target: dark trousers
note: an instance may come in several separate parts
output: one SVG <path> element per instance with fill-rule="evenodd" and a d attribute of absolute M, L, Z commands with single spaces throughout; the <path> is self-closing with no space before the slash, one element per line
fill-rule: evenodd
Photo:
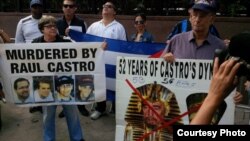
<path fill-rule="evenodd" d="M 95 109 L 99 112 L 102 113 L 104 113 L 106 110 L 106 101 L 103 101 L 95 103 L 97 104 Z"/>

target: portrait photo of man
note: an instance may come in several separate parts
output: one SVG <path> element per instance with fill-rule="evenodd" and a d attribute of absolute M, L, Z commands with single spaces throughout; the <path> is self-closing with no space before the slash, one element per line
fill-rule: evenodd
<path fill-rule="evenodd" d="M 142 98 L 135 93 L 132 93 L 127 109 L 125 116 L 125 120 L 127 123 L 125 129 L 124 137 L 124 141 L 130 141 L 135 140 L 147 134 L 164 125 L 164 123 L 169 121 L 175 117 L 180 116 L 180 110 L 176 99 L 174 93 L 165 87 L 155 82 L 153 83 L 147 84 L 137 88 L 138 91 Z M 158 130 L 147 136 L 143 141 L 164 141 L 172 139 L 172 133 L 170 132 L 172 127 L 166 127 Z M 174 124 L 183 124 L 183 120 L 179 120 Z"/>
<path fill-rule="evenodd" d="M 76 94 L 78 102 L 79 101 L 94 101 L 95 97 L 94 96 L 94 80 L 93 75 L 78 75 L 77 77 L 76 75 L 76 80 L 77 94 Z"/>
<path fill-rule="evenodd" d="M 52 102 L 54 101 L 54 97 L 52 92 L 53 90 L 53 77 L 51 76 L 35 76 L 34 78 L 33 76 L 34 91 L 35 89 L 34 94 L 35 103 L 36 102 Z"/>
<path fill-rule="evenodd" d="M 75 101 L 74 94 L 74 81 L 72 77 L 73 76 L 68 76 L 65 75 L 61 76 L 55 76 L 56 78 L 55 77 L 56 91 L 57 101 L 62 102 L 68 102 Z"/>
<path fill-rule="evenodd" d="M 15 96 L 14 100 L 15 98 L 15 103 L 19 104 L 23 104 L 30 103 L 34 102 L 32 95 L 30 93 L 30 83 L 28 79 L 24 78 L 17 78 L 14 82 L 14 87 L 13 85 L 16 96 L 15 94 L 14 98 Z"/>

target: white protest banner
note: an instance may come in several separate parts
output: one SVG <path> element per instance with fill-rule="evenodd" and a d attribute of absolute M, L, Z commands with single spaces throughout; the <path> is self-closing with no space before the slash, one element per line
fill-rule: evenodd
<path fill-rule="evenodd" d="M 92 42 L 86 43 L 45 43 L 23 44 L 0 44 L 0 62 L 1 78 L 8 103 L 9 102 L 24 106 L 37 105 L 49 105 L 72 104 L 83 104 L 92 103 L 96 101 L 101 101 L 105 100 L 106 96 L 105 66 L 104 61 L 104 52 L 101 48 L 101 43 Z"/>
<path fill-rule="evenodd" d="M 197 109 L 207 94 L 210 83 L 210 80 L 212 76 L 212 60 L 198 60 L 178 59 L 173 63 L 168 63 L 161 58 L 156 59 L 132 57 L 117 57 L 116 80 L 116 127 L 116 135 L 115 137 L 116 141 L 161 141 L 172 140 L 172 125 L 176 125 L 189 124 Z M 213 120 L 211 124 L 234 124 L 234 106 L 231 94 L 221 105 L 214 116 Z"/>

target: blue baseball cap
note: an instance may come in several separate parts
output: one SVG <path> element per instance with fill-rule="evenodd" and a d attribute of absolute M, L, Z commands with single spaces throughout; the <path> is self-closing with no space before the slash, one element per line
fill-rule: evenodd
<path fill-rule="evenodd" d="M 62 76 L 58 77 L 56 84 L 57 87 L 59 87 L 64 84 L 73 84 L 74 82 L 74 81 L 71 76 Z"/>
<path fill-rule="evenodd" d="M 31 0 L 30 5 L 31 8 L 33 5 L 41 5 L 42 6 L 43 5 L 43 1 L 41 0 Z"/>
<path fill-rule="evenodd" d="M 214 0 L 195 0 L 194 2 L 194 6 L 193 4 L 192 9 L 200 10 L 206 12 L 210 13 L 211 12 L 216 12 L 216 11 L 218 8 L 218 1 Z"/>

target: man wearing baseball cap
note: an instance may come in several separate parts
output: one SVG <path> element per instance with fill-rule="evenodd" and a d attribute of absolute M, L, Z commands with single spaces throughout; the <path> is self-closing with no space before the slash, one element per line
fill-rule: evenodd
<path fill-rule="evenodd" d="M 42 0 L 31 0 L 30 5 L 31 8 L 33 5 L 41 5 L 42 7 L 43 3 Z"/>
<path fill-rule="evenodd" d="M 42 36 L 42 33 L 39 31 L 38 26 L 38 22 L 41 17 L 42 17 L 43 11 L 43 2 L 40 0 L 32 0 L 30 3 L 30 5 L 31 15 L 30 15 L 26 17 L 21 19 L 18 23 L 16 31 L 15 39 L 15 43 L 29 43 L 35 38 Z"/>
<path fill-rule="evenodd" d="M 78 87 L 77 93 L 77 97 L 79 101 L 93 101 L 94 99 L 94 87 L 93 76 L 91 75 L 82 75 L 84 76 L 79 76 L 79 78 L 77 80 L 77 89 Z"/>
<path fill-rule="evenodd" d="M 199 10 L 210 13 L 211 12 L 215 13 L 217 11 L 219 3 L 217 2 L 219 1 L 213 0 L 195 0 L 195 2 L 192 8 L 193 9 Z"/>
<path fill-rule="evenodd" d="M 42 16 L 43 12 L 43 4 L 42 0 L 31 0 L 30 5 L 31 15 L 28 16 L 23 18 L 18 22 L 16 30 L 15 39 L 15 43 L 31 43 L 31 41 L 35 38 L 42 36 L 42 34 L 38 28 L 38 22 Z M 38 111 L 42 112 L 42 107 L 40 106 L 36 106 L 38 107 L 30 107 L 29 111 L 32 113 Z"/>
<path fill-rule="evenodd" d="M 171 39 L 168 45 L 167 52 L 164 56 L 163 56 L 166 61 L 172 62 L 176 59 L 174 58 L 183 59 L 213 59 L 215 50 L 218 49 L 222 49 L 226 47 L 223 41 L 209 32 L 209 28 L 213 23 L 215 19 L 215 14 L 218 7 L 218 3 L 214 0 L 195 0 L 195 2 L 191 10 L 189 19 L 191 23 L 192 30 L 188 32 L 178 34 L 172 38 Z"/>
<path fill-rule="evenodd" d="M 175 61 L 175 58 L 182 59 L 200 59 L 198 60 L 205 59 L 211 60 L 214 58 L 214 54 L 216 49 L 225 49 L 226 47 L 225 43 L 220 39 L 209 32 L 209 28 L 213 23 L 215 19 L 216 13 L 217 8 L 218 10 L 218 1 L 214 0 L 195 0 L 195 2 L 190 13 L 190 15 L 189 19 L 191 23 L 192 29 L 191 31 L 183 33 L 178 34 L 172 38 L 169 42 L 168 47 L 166 50 L 167 53 L 163 55 L 163 58 L 170 63 Z M 240 93 L 236 93 L 234 96 L 234 102 L 236 102 L 242 97 Z"/>
<path fill-rule="evenodd" d="M 171 38 L 177 34 L 184 32 L 188 32 L 188 31 L 192 30 L 191 24 L 189 18 L 186 18 L 176 24 L 172 29 L 168 36 L 167 37 L 167 44 Z M 216 27 L 212 24 L 209 28 L 209 32 L 218 37 L 219 39 L 220 37 L 219 33 L 216 28 Z M 191 14 L 192 10 L 193 5 L 194 6 L 196 0 L 190 0 L 187 4 L 186 8 L 188 9 L 188 14 Z M 218 7 L 218 4 L 216 4 L 216 7 Z"/>

